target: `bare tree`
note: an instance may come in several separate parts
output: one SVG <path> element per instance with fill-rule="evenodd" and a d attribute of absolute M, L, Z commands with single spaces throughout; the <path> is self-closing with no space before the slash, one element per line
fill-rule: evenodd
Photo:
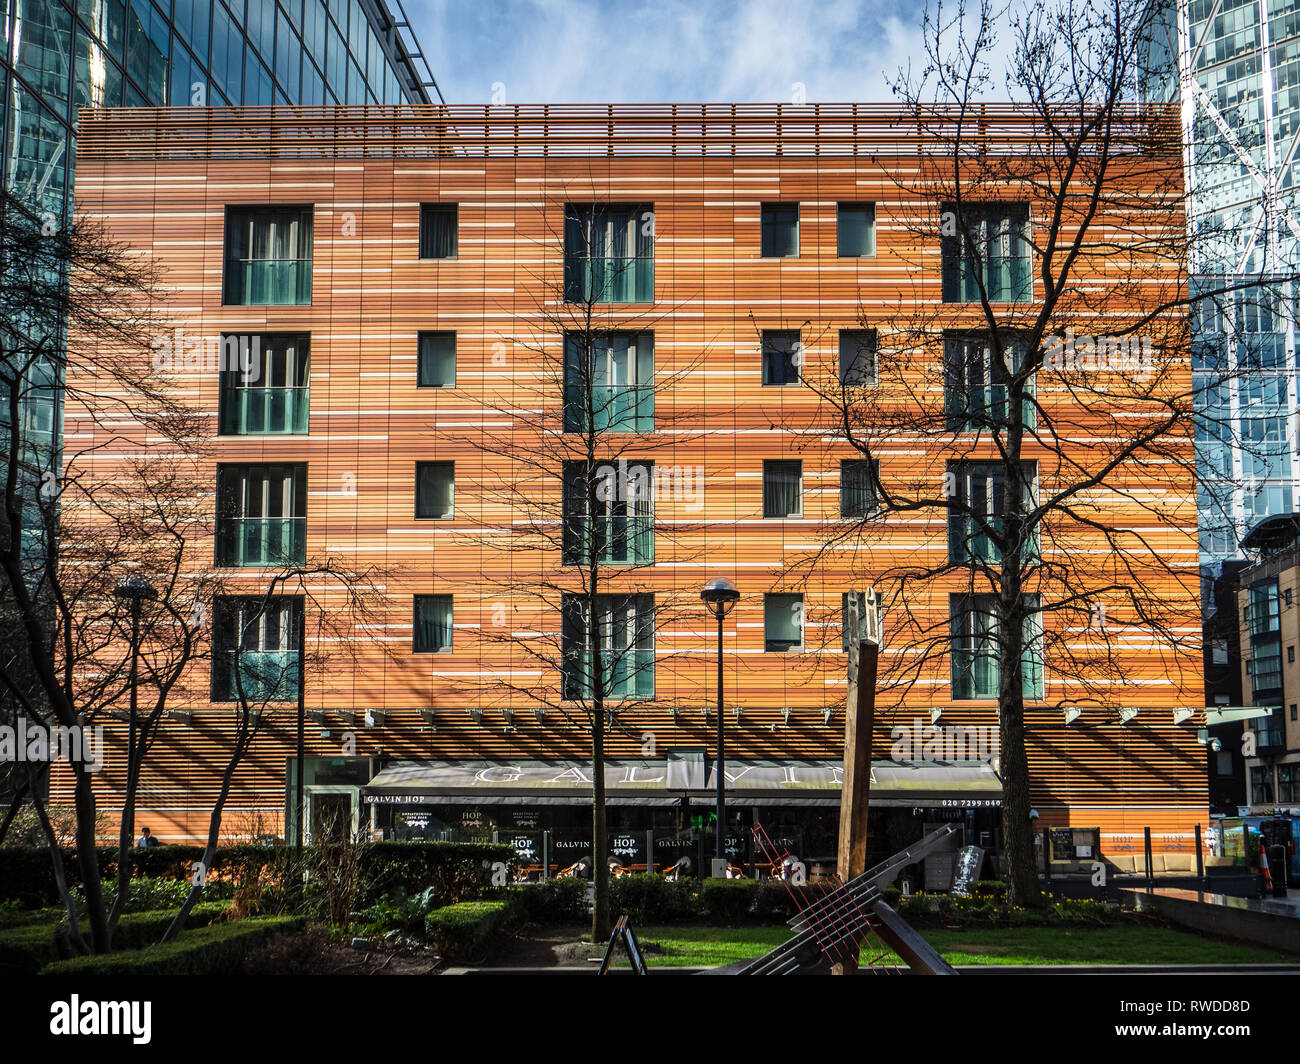
<path fill-rule="evenodd" d="M 1205 431 L 1206 393 L 1224 374 L 1192 374 L 1190 310 L 1239 297 L 1235 285 L 1190 285 L 1180 135 L 1175 109 L 1132 104 L 1135 65 L 1146 41 L 1145 4 L 1130 0 L 1055 5 L 940 7 L 924 21 L 929 63 L 919 78 L 900 77 L 896 87 L 916 136 L 920 157 L 887 164 L 912 238 L 900 255 L 916 279 L 888 314 L 860 312 L 868 358 L 810 365 L 804 381 L 824 399 L 825 418 L 804 440 L 852 459 L 846 472 L 871 504 L 828 524 L 811 569 L 834 547 L 862 546 L 886 604 L 891 655 L 882 660 L 882 690 L 897 700 L 948 661 L 955 698 L 997 698 L 1008 894 L 1020 906 L 1041 904 L 1031 831 L 1025 702 L 1090 707 L 1114 718 L 1139 678 L 1130 674 L 1133 638 L 1145 642 L 1146 668 L 1183 686 L 1200 687 L 1195 524 L 1196 431 Z M 878 562 L 870 547 L 893 518 L 922 528 L 934 516 L 948 547 L 938 563 L 919 552 Z M 1009 93 L 1021 104 L 985 106 L 998 25 L 1010 26 Z M 881 455 L 901 438 L 944 460 L 906 463 Z M 941 286 L 910 256 L 937 245 L 943 250 Z M 1054 692 L 1045 690 L 1044 662 L 1050 664 Z"/>
<path fill-rule="evenodd" d="M 654 327 L 667 315 L 661 303 L 652 310 L 654 215 L 651 204 L 611 203 L 585 186 L 548 199 L 552 211 L 564 204 L 564 228 L 544 220 L 540 269 L 533 275 L 528 332 L 499 339 L 493 364 L 508 364 L 507 384 L 486 384 L 478 399 L 489 414 L 483 431 L 465 438 L 482 463 L 477 480 L 485 531 L 474 542 L 488 553 L 474 591 L 483 604 L 482 640 L 493 659 L 512 663 L 476 694 L 510 714 L 524 709 L 591 732 L 593 939 L 609 936 L 609 869 L 605 782 L 606 744 L 611 729 L 627 728 L 619 713 L 656 700 L 655 635 L 685 608 L 700 608 L 652 580 L 651 567 L 668 552 L 679 561 L 693 555 L 685 541 L 703 506 L 703 469 L 659 461 L 700 430 L 699 413 L 680 401 L 661 402 L 698 362 L 656 355 Z M 557 249 L 565 250 L 563 268 L 556 267 Z"/>

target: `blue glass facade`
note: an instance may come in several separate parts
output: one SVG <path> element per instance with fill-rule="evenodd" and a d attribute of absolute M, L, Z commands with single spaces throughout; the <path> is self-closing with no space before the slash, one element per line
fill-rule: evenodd
<path fill-rule="evenodd" d="M 439 92 L 395 0 L 2 0 L 4 50 L 0 58 L 0 87 L 4 98 L 0 140 L 0 188 L 54 225 L 61 225 L 71 208 L 77 112 L 80 107 L 379 104 L 435 103 Z M 59 418 L 56 388 L 35 388 L 29 380 L 23 385 L 36 400 L 25 422 L 36 480 L 57 465 Z M 57 332 L 60 323 L 44 323 L 47 332 Z"/>

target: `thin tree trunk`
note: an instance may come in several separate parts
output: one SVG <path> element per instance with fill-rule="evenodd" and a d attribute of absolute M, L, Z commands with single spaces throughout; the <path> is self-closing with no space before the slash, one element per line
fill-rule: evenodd
<path fill-rule="evenodd" d="M 28 784 L 23 784 L 15 791 L 9 807 L 0 826 L 0 845 L 2 845 L 13 822 L 22 806 L 28 788 Z"/>
<path fill-rule="evenodd" d="M 61 849 L 46 810 L 37 791 L 34 787 L 32 793 L 33 807 L 46 837 L 51 857 L 56 886 L 66 912 L 69 931 L 69 940 L 79 953 L 86 954 L 90 951 L 81 934 L 79 926 L 79 916 L 68 885 Z"/>
<path fill-rule="evenodd" d="M 107 952 L 111 945 L 103 897 L 95 834 L 96 804 L 91 783 L 91 775 L 81 764 L 77 769 L 74 797 L 77 824 L 76 833 L 76 854 L 86 900 L 87 916 L 90 925 L 92 948 L 96 954 Z"/>

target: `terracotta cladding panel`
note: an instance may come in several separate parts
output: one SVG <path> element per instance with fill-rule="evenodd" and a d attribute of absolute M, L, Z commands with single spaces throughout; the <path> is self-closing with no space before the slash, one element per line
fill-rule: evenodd
<path fill-rule="evenodd" d="M 381 637 L 399 650 L 394 661 L 374 647 L 308 677 L 308 707 L 326 713 L 329 740 L 308 729 L 310 754 L 336 754 L 341 732 L 356 731 L 359 752 L 405 757 L 583 756 L 588 737 L 551 714 L 539 724 L 521 698 L 509 731 L 487 678 L 504 670 L 536 671 L 537 665 L 483 643 L 476 634 L 502 597 L 487 581 L 520 564 L 475 530 L 508 517 L 508 504 L 480 485 L 513 467 L 475 446 L 485 415 L 475 398 L 512 388 L 520 402 L 538 385 L 538 299 L 561 276 L 563 204 L 598 199 L 655 205 L 655 305 L 642 314 L 611 308 L 610 325 L 639 320 L 654 329 L 658 372 L 692 371 L 655 402 L 665 419 L 684 418 L 680 438 L 647 451 L 655 462 L 705 470 L 703 510 L 676 499 L 658 513 L 684 522 L 679 539 L 657 549 L 657 565 L 628 580 L 644 590 L 689 602 L 707 574 L 733 574 L 745 594 L 727 626 L 727 700 L 743 707 L 728 732 L 736 756 L 839 757 L 842 715 L 827 725 L 821 712 L 840 707 L 845 692 L 838 630 L 840 590 L 911 553 L 940 560 L 947 548 L 942 521 L 888 522 L 860 550 L 833 552 L 808 585 L 809 653 L 764 654 L 762 594 L 809 551 L 838 504 L 838 462 L 799 436 L 818 414 L 809 392 L 760 385 L 758 329 L 802 327 L 811 359 L 835 360 L 837 329 L 856 326 L 859 311 L 884 331 L 902 290 L 920 305 L 939 303 L 939 257 L 910 231 L 931 207 L 898 191 L 914 163 L 906 158 L 595 158 L 203 159 L 145 162 L 98 158 L 92 150 L 78 160 L 77 207 L 102 218 L 118 238 L 153 254 L 167 268 L 177 326 L 198 337 L 230 330 L 311 333 L 311 429 L 307 438 L 218 438 L 214 461 L 305 461 L 308 465 L 308 549 L 389 568 Z M 1206 805 L 1204 755 L 1191 730 L 1170 724 L 1172 707 L 1201 704 L 1199 661 L 1180 675 L 1137 641 L 1122 652 L 1124 673 L 1148 681 L 1123 697 L 1143 710 L 1135 724 L 1066 728 L 1057 712 L 1031 710 L 1029 748 L 1035 799 L 1051 822 L 1097 823 L 1116 833 L 1141 822 L 1186 828 Z M 220 302 L 224 207 L 234 203 L 311 203 L 315 214 L 312 306 L 228 308 Z M 611 744 L 613 754 L 634 755 L 650 730 L 658 748 L 706 743 L 710 731 L 699 707 L 712 699 L 713 631 L 700 609 L 659 632 L 655 701 L 625 709 Z M 230 737 L 228 711 L 199 701 L 193 727 L 168 726 L 149 764 L 143 803 L 179 827 L 215 796 L 220 757 Z M 1164 494 L 1174 522 L 1151 533 L 1160 551 L 1196 567 L 1195 498 L 1191 482 L 1149 470 L 1097 492 L 1095 503 L 1144 521 L 1127 490 L 1154 486 Z M 283 802 L 284 759 L 293 750 L 293 710 L 285 706 L 240 779 L 234 807 L 277 810 Z M 889 728 L 944 706 L 946 723 L 994 724 L 994 705 L 952 703 L 945 661 L 934 661 L 902 704 L 883 713 L 877 744 L 889 744 Z M 449 655 L 410 654 L 412 594 L 454 593 L 457 645 Z M 804 520 L 774 521 L 761 518 L 761 461 L 779 456 L 804 461 Z M 414 464 L 418 459 L 456 462 L 456 518 L 448 523 L 414 519 Z M 423 328 L 457 331 L 457 387 L 447 390 L 415 388 L 416 333 Z M 770 199 L 800 202 L 800 256 L 776 263 L 759 259 L 759 204 Z M 856 261 L 835 258 L 835 203 L 851 199 L 877 203 L 877 255 Z M 460 205 L 457 260 L 425 263 L 417 259 L 419 204 L 432 200 Z M 919 439 L 899 438 L 881 457 L 886 480 L 940 476 L 946 456 Z M 177 375 L 175 383 L 215 420 L 219 381 L 211 373 Z M 521 629 L 556 626 L 532 600 L 517 599 L 511 623 Z M 70 409 L 66 429 L 74 445 L 91 445 L 99 431 Z M 1060 529 L 1062 549 L 1097 547 L 1083 526 Z M 937 625 L 947 616 L 946 588 L 921 607 Z M 368 706 L 388 710 L 383 726 L 366 730 L 358 720 Z M 518 431 L 520 452 L 530 447 L 527 431 L 508 411 L 495 420 Z M 110 761 L 101 782 L 113 790 L 121 767 Z M 425 706 L 436 709 L 436 731 L 417 714 Z M 481 725 L 469 719 L 470 706 L 485 708 Z M 1188 597 L 1170 580 L 1168 595 Z"/>

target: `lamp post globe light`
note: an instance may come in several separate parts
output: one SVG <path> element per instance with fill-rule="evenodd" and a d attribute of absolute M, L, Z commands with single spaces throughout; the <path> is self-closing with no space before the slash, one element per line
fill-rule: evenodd
<path fill-rule="evenodd" d="M 143 602 L 157 597 L 156 591 L 147 579 L 139 576 L 129 576 L 121 579 L 113 591 L 114 597 L 127 603 L 131 620 L 131 655 L 129 681 L 129 719 L 127 771 L 127 799 L 124 804 L 126 812 L 123 835 L 130 840 L 134 835 L 134 784 L 136 780 L 138 680 L 138 662 L 140 617 Z"/>
<path fill-rule="evenodd" d="M 716 843 L 713 875 L 725 879 L 727 871 L 725 847 L 725 749 L 723 691 L 723 620 L 739 599 L 740 593 L 734 584 L 725 578 L 715 577 L 707 582 L 701 592 L 701 598 L 717 621 L 718 650 L 717 667 L 716 750 L 715 776 L 716 786 Z"/>

